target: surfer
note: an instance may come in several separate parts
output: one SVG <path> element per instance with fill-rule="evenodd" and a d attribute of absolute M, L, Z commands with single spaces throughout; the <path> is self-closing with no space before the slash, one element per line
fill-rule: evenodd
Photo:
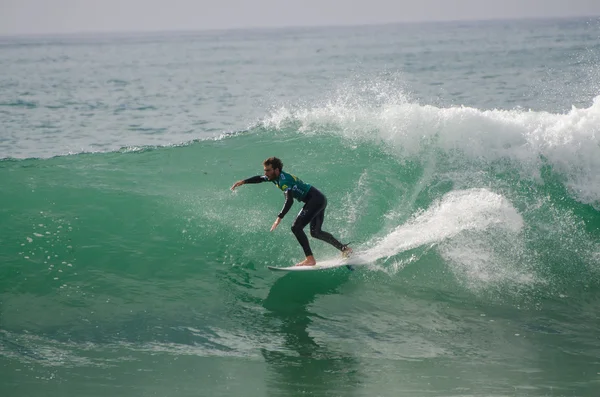
<path fill-rule="evenodd" d="M 307 237 L 303 230 L 306 225 L 310 223 L 310 233 L 312 237 L 327 242 L 341 251 L 343 256 L 348 256 L 353 250 L 346 244 L 340 243 L 335 237 L 321 229 L 324 219 L 324 213 L 327 203 L 326 196 L 313 186 L 304 182 L 294 175 L 282 171 L 283 165 L 282 161 L 276 157 L 270 157 L 263 162 L 264 175 L 260 175 L 236 182 L 231 188 L 232 191 L 244 184 L 253 184 L 271 181 L 284 192 L 285 198 L 284 206 L 269 231 L 275 230 L 292 206 L 294 198 L 305 203 L 292 225 L 291 230 L 302 247 L 306 258 L 295 266 L 314 266 L 316 262 Z"/>

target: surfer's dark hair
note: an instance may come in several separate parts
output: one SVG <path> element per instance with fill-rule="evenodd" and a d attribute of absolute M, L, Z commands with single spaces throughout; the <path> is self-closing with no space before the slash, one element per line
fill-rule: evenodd
<path fill-rule="evenodd" d="M 282 162 L 279 158 L 275 157 L 270 157 L 263 162 L 263 166 L 270 166 L 274 169 L 277 169 L 277 167 L 280 171 L 281 172 L 283 167 L 283 163 Z"/>

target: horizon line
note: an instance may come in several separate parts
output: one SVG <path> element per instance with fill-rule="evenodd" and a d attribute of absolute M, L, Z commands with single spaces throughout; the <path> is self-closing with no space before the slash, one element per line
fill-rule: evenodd
<path fill-rule="evenodd" d="M 578 19 L 589 19 L 591 20 L 600 18 L 600 15 L 545 16 L 500 17 L 464 19 L 415 20 L 413 21 L 403 21 L 372 23 L 361 23 L 317 24 L 313 25 L 307 24 L 296 24 L 285 26 L 245 26 L 221 28 L 161 29 L 113 30 L 93 30 L 57 32 L 13 33 L 0 33 L 0 38 L 27 38 L 50 37 L 81 36 L 106 35 L 149 34 L 180 33 L 214 33 L 242 31 L 274 31 L 290 29 L 314 29 L 337 28 L 370 27 L 401 25 L 433 24 L 456 23 L 475 23 L 496 22 L 561 20 Z"/>

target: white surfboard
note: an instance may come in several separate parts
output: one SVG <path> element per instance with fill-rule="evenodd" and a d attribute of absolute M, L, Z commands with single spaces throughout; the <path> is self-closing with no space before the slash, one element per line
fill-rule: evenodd
<path fill-rule="evenodd" d="M 347 266 L 353 268 L 357 266 L 366 265 L 367 263 L 364 258 L 362 258 L 358 255 L 354 254 L 351 258 L 336 258 L 320 261 L 318 261 L 316 265 L 312 266 L 296 266 L 282 267 L 268 266 L 268 269 L 275 271 L 291 271 L 295 272 L 300 271 L 314 271 L 332 269 L 340 267 Z"/>

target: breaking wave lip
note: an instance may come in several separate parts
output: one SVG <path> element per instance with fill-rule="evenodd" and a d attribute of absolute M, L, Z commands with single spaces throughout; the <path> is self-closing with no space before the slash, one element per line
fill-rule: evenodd
<path fill-rule="evenodd" d="M 547 164 L 564 179 L 564 184 L 578 201 L 600 208 L 600 96 L 596 96 L 591 107 L 581 109 L 574 107 L 567 113 L 557 114 L 542 111 L 508 110 L 482 110 L 470 107 L 439 108 L 434 106 L 411 103 L 401 97 L 379 106 L 363 106 L 345 98 L 313 107 L 281 107 L 260 122 L 261 127 L 278 131 L 291 129 L 304 134 L 334 134 L 351 141 L 373 142 L 384 145 L 388 151 L 402 158 L 421 156 L 424 150 L 432 148 L 445 153 L 458 153 L 470 160 L 488 163 L 506 158 L 516 165 L 532 180 L 540 180 L 540 168 Z"/>

